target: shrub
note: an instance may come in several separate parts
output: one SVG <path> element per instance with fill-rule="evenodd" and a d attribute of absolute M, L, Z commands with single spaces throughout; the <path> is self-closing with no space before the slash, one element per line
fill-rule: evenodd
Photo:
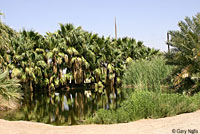
<path fill-rule="evenodd" d="M 17 101 L 21 98 L 22 94 L 20 90 L 20 85 L 18 80 L 14 78 L 12 79 L 8 79 L 8 71 L 5 71 L 3 74 L 0 69 L 0 110 L 3 109 L 11 108 L 11 109 L 16 107 L 17 103 Z"/>
<path fill-rule="evenodd" d="M 115 110 L 106 110 L 102 109 L 97 112 L 90 122 L 104 124 L 127 122 L 141 119 L 146 118 L 158 118 L 176 115 L 178 114 L 190 112 L 194 111 L 200 108 L 200 93 L 192 97 L 187 96 L 178 94 L 168 94 L 164 93 L 164 94 L 146 91 L 137 91 L 133 93 L 130 97 L 121 104 L 121 107 L 114 111 Z"/>

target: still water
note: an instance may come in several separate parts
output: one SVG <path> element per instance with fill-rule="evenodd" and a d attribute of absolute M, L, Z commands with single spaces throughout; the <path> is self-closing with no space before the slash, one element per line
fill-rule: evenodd
<path fill-rule="evenodd" d="M 93 116 L 97 110 L 101 108 L 108 109 L 115 109 L 119 106 L 120 98 L 119 96 L 116 96 L 116 94 L 112 94 L 108 95 L 107 94 L 91 93 L 91 91 L 77 92 L 68 92 L 58 91 L 60 92 L 44 93 L 29 93 L 24 96 L 24 98 L 21 103 L 21 108 L 17 110 L 13 111 L 8 111 L 3 114 L 0 115 L 0 118 L 3 118 L 9 120 L 24 120 L 42 122 L 50 124 L 59 125 L 69 125 L 82 124 L 89 117 Z"/>

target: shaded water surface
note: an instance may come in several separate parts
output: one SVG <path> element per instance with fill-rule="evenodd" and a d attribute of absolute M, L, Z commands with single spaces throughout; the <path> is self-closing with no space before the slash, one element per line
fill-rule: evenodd
<path fill-rule="evenodd" d="M 109 96 L 105 94 L 91 93 L 90 91 L 80 92 L 67 92 L 59 91 L 61 92 L 43 93 L 29 93 L 24 96 L 24 98 L 21 103 L 22 107 L 18 110 L 14 111 L 8 111 L 0 114 L 0 118 L 2 118 L 10 120 L 24 120 L 42 122 L 50 124 L 59 125 L 69 125 L 80 124 L 84 122 L 87 118 L 93 116 L 97 110 L 101 108 L 108 109 L 114 109 L 118 107 L 120 99 L 120 97 L 116 97 L 116 95 L 114 94 L 110 94 Z"/>

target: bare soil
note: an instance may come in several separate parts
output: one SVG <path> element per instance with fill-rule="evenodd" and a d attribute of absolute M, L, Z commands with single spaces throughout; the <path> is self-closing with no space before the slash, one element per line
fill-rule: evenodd
<path fill-rule="evenodd" d="M 132 122 L 128 123 L 115 124 L 109 125 L 98 125 L 94 124 L 90 125 L 86 125 L 66 126 L 54 126 L 46 124 L 33 122 L 21 121 L 8 121 L 0 119 L 0 134 L 171 134 L 175 133 L 184 134 L 200 134 L 200 110 L 195 112 L 178 115 L 176 116 L 157 119 L 145 119 Z"/>

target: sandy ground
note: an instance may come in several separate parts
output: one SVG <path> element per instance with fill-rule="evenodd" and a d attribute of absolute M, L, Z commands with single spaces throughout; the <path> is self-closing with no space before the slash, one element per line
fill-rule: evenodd
<path fill-rule="evenodd" d="M 163 118 L 157 119 L 146 119 L 128 123 L 115 124 L 109 125 L 88 125 L 66 126 L 54 126 L 41 123 L 37 123 L 24 121 L 11 121 L 1 120 L 0 118 L 0 134 L 174 134 L 172 133 L 181 134 L 200 134 L 200 110 L 195 112 L 183 114 L 172 117 Z"/>

